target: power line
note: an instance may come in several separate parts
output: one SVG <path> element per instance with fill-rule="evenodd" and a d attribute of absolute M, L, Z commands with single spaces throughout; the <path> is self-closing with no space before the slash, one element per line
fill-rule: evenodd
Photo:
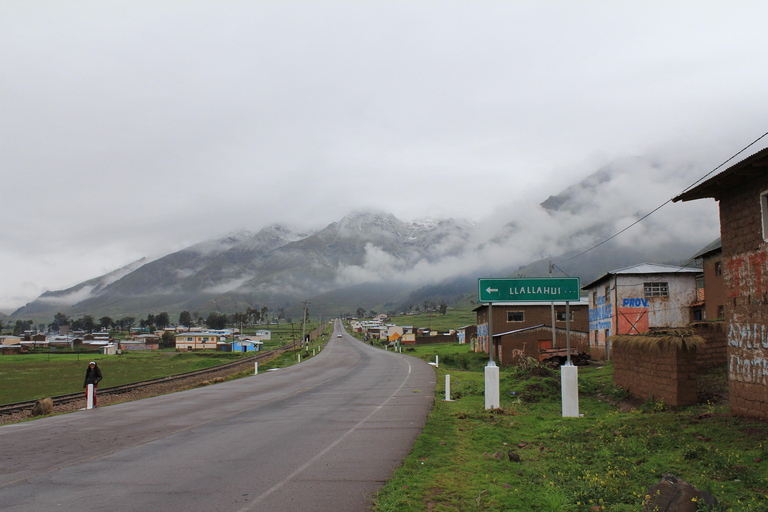
<path fill-rule="evenodd" d="M 586 250 L 568 259 L 561 262 L 562 263 L 566 263 L 587 253 L 606 243 L 641 222 L 660 209 L 672 201 L 672 197 L 628 226 Z M 768 132 L 766 132 L 726 160 L 682 191 L 684 193 L 692 188 L 739 155 L 768 135 Z"/>

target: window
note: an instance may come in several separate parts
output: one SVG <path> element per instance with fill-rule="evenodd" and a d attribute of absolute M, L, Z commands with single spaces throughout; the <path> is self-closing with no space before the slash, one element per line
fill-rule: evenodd
<path fill-rule="evenodd" d="M 715 268 L 715 275 L 717 276 L 721 276 L 722 274 L 722 263 L 721 261 L 717 261 L 714 266 Z"/>
<path fill-rule="evenodd" d="M 566 312 L 564 311 L 556 311 L 556 321 L 561 322 L 565 322 L 566 320 Z M 574 321 L 573 311 L 569 311 L 569 321 L 572 322 Z"/>
<path fill-rule="evenodd" d="M 605 288 L 604 292 L 605 296 L 605 301 L 606 303 L 610 303 L 610 285 L 606 285 Z"/>
<path fill-rule="evenodd" d="M 524 320 L 524 312 L 522 311 L 508 311 L 507 314 L 507 321 L 510 322 L 523 322 Z"/>
<path fill-rule="evenodd" d="M 724 318 L 724 307 L 723 305 L 719 305 L 717 309 L 718 313 L 717 312 L 718 318 Z"/>
<path fill-rule="evenodd" d="M 644 285 L 644 297 L 669 297 L 668 288 L 668 282 L 645 282 Z"/>
<path fill-rule="evenodd" d="M 762 221 L 762 231 L 764 240 L 768 240 L 768 191 L 763 191 L 760 196 L 761 213 Z"/>

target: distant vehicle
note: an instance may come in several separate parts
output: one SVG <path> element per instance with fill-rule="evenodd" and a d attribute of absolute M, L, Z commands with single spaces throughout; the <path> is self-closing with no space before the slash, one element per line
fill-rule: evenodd
<path fill-rule="evenodd" d="M 337 337 L 337 338 L 341 338 L 342 336 L 342 334 L 338 334 Z"/>

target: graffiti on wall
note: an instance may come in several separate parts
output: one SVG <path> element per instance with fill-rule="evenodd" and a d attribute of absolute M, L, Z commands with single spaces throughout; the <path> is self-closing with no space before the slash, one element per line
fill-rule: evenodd
<path fill-rule="evenodd" d="M 589 326 L 590 330 L 602 330 L 611 328 L 612 310 L 612 304 L 606 304 L 606 300 L 605 296 L 597 297 L 597 302 L 594 308 L 589 309 Z"/>
<path fill-rule="evenodd" d="M 762 295 L 766 290 L 763 282 L 768 254 L 764 251 L 760 251 L 753 253 L 734 257 L 727 261 L 726 265 L 729 272 L 726 280 L 727 294 L 729 298 L 735 298 L 744 295 Z"/>
<path fill-rule="evenodd" d="M 731 349 L 729 353 L 729 379 L 750 383 L 768 385 L 768 346 L 768 326 L 755 323 L 742 323 L 732 322 L 728 334 L 728 344 Z"/>
<path fill-rule="evenodd" d="M 649 304 L 649 300 L 646 298 L 624 298 L 622 302 L 622 307 L 627 308 L 642 308 L 640 307 L 648 308 Z"/>

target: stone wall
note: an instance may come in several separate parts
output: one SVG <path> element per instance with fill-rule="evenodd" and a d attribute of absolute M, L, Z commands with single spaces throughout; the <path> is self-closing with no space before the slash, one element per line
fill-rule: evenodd
<path fill-rule="evenodd" d="M 626 390 L 634 396 L 645 400 L 652 399 L 657 401 L 661 400 L 672 406 L 683 406 L 696 404 L 698 400 L 697 381 L 697 349 L 661 348 L 658 351 L 626 343 L 614 342 L 612 352 L 614 384 Z"/>

